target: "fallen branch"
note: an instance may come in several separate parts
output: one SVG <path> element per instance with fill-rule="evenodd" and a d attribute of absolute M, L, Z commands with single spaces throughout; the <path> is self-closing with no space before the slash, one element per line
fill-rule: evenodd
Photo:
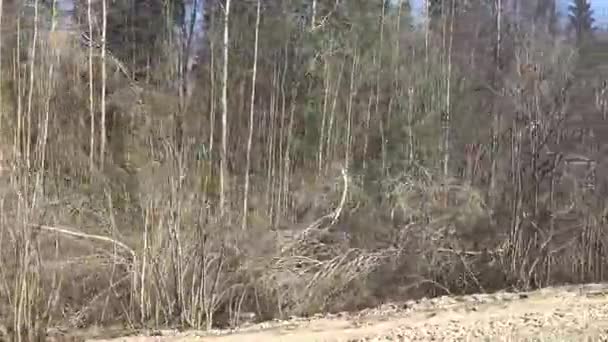
<path fill-rule="evenodd" d="M 346 201 L 348 188 L 348 177 L 345 168 L 342 168 L 341 172 L 343 180 L 343 186 L 344 186 L 341 199 L 339 204 L 333 214 L 333 219 L 331 223 L 331 226 L 335 224 L 339 218 L 341 214 Z"/>
<path fill-rule="evenodd" d="M 42 231 L 46 231 L 53 232 L 69 236 L 111 243 L 116 246 L 121 248 L 129 253 L 134 260 L 136 259 L 136 255 L 134 250 L 124 243 L 106 236 L 90 234 L 72 230 L 73 229 L 36 224 L 29 224 L 28 226 Z"/>
<path fill-rule="evenodd" d="M 306 228 L 304 230 L 301 235 L 306 235 L 309 230 L 320 228 L 322 222 L 326 220 L 331 218 L 330 226 L 332 226 L 336 223 L 340 216 L 347 197 L 348 187 L 348 179 L 347 174 L 344 168 L 341 170 L 343 181 L 343 189 L 341 198 L 340 202 L 334 211 L 316 220 L 310 225 Z"/>
<path fill-rule="evenodd" d="M 336 208 L 332 212 L 321 217 L 316 220 L 308 226 L 301 232 L 295 237 L 294 241 L 281 249 L 282 253 L 290 250 L 301 241 L 310 235 L 313 231 L 321 229 L 327 229 L 333 226 L 337 222 L 340 217 L 347 198 L 348 188 L 348 177 L 346 169 L 342 168 L 341 172 L 343 181 L 343 189 L 340 202 Z M 328 220 L 332 220 L 328 223 L 326 223 Z M 326 226 L 322 227 L 324 224 L 324 222 Z"/>
<path fill-rule="evenodd" d="M 458 250 L 447 248 L 437 248 L 437 252 L 450 253 L 456 254 L 459 255 L 474 256 L 487 255 L 497 255 L 503 253 L 503 249 L 490 250 L 482 251 L 474 251 Z"/>

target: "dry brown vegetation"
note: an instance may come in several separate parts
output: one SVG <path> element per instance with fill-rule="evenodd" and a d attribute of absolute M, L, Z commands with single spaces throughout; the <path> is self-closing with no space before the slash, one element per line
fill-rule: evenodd
<path fill-rule="evenodd" d="M 201 2 L 166 1 L 77 1 L 72 28 L 60 26 L 55 2 L 0 1 L 2 24 L 0 54 L 0 323 L 14 341 L 43 339 L 49 327 L 66 330 L 97 326 L 212 328 L 238 325 L 245 312 L 259 320 L 369 307 L 388 301 L 429 296 L 543 287 L 561 283 L 602 282 L 606 276 L 605 140 L 598 131 L 606 124 L 602 71 L 590 56 L 603 45 L 578 46 L 553 28 L 546 0 L 538 0 L 537 15 L 512 15 L 513 1 L 437 1 L 429 25 L 414 28 L 406 0 L 387 7 L 368 0 L 332 1 L 216 1 Z M 205 35 L 197 34 L 190 22 L 204 11 Z"/>

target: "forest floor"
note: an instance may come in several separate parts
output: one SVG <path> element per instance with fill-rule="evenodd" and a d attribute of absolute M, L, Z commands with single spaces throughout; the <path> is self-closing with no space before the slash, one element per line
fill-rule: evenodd
<path fill-rule="evenodd" d="M 154 341 L 175 342 L 205 341 L 214 342 L 245 342 L 254 341 L 277 342 L 281 341 L 298 342 L 418 341 L 608 341 L 608 284 L 590 284 L 550 288 L 524 293 L 508 293 L 504 292 L 456 297 L 452 296 L 389 304 L 355 313 L 346 313 L 255 324 L 232 331 L 199 332 L 195 331 L 183 332 L 156 331 L 138 336 L 91 340 L 99 342 L 150 342 Z"/>

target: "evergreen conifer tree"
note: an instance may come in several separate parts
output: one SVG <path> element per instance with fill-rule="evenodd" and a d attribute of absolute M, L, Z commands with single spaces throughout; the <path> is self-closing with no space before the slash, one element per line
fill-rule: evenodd
<path fill-rule="evenodd" d="M 593 11 L 589 2 L 589 0 L 573 0 L 569 8 L 569 17 L 570 29 L 574 31 L 576 35 L 577 44 L 581 45 L 593 37 L 594 25 Z"/>

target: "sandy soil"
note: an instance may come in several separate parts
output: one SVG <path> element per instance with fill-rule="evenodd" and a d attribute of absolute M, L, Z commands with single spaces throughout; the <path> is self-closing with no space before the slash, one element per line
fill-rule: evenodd
<path fill-rule="evenodd" d="M 386 305 L 354 314 L 329 315 L 315 318 L 264 323 L 243 328 L 236 331 L 195 332 L 173 333 L 167 332 L 155 334 L 160 336 L 137 336 L 91 341 L 124 342 L 180 341 L 239 342 L 255 341 L 276 342 L 282 341 L 302 342 L 413 341 L 608 341 L 608 284 L 591 284 L 587 285 L 544 289 L 539 291 L 518 294 L 508 293 L 484 294 L 459 297 L 446 297 Z"/>

